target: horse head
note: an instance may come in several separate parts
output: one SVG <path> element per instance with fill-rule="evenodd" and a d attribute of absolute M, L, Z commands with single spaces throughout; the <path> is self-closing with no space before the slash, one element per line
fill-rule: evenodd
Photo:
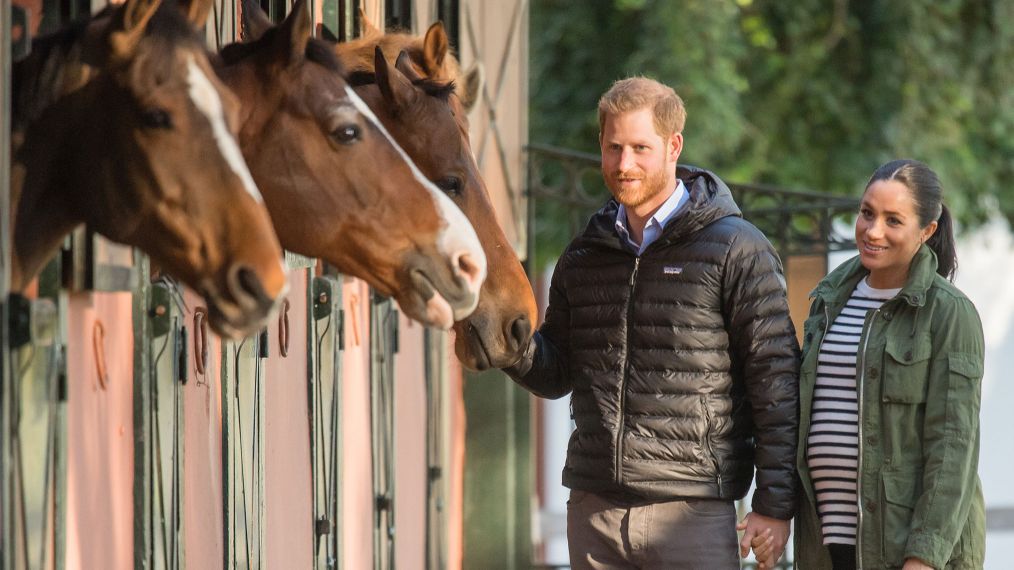
<path fill-rule="evenodd" d="M 442 26 L 434 25 L 423 41 L 411 36 L 394 34 L 374 39 L 372 49 L 401 48 L 394 66 L 375 51 L 372 65 L 365 69 L 362 51 L 372 46 L 364 41 L 336 44 L 334 48 L 343 62 L 363 71 L 372 72 L 372 76 L 352 75 L 363 83 L 356 89 L 428 178 L 436 183 L 463 211 L 477 231 L 489 264 L 489 274 L 481 290 L 478 307 L 469 317 L 456 323 L 456 353 L 463 364 L 474 369 L 508 366 L 518 359 L 531 336 L 538 315 L 533 292 L 518 258 L 497 221 L 495 211 L 471 150 L 464 105 L 459 98 L 460 89 L 453 78 L 442 77 L 450 69 L 459 69 L 449 50 Z M 440 77 L 426 76 L 424 69 L 434 69 Z M 418 63 L 411 58 L 413 52 L 419 55 Z"/>
<path fill-rule="evenodd" d="M 474 310 L 486 271 L 486 257 L 472 226 L 454 203 L 423 176 L 371 110 L 345 82 L 340 63 L 327 44 L 311 38 L 311 25 L 305 2 L 297 2 L 283 24 L 272 26 L 255 2 L 244 3 L 245 28 L 258 39 L 222 49 L 219 76 L 242 98 L 243 106 L 240 139 L 242 150 L 263 193 L 281 244 L 292 251 L 324 259 L 345 273 L 360 277 L 384 295 L 393 296 L 407 315 L 428 324 L 447 328 Z"/>
<path fill-rule="evenodd" d="M 211 5 L 210 0 L 194 3 L 186 13 L 161 0 L 130 0 L 92 19 L 73 42 L 55 42 L 71 49 L 44 49 L 16 75 L 21 82 L 49 83 L 49 104 L 33 110 L 14 155 L 19 201 L 15 222 L 15 252 L 19 286 L 23 287 L 39 269 L 68 230 L 83 221 L 108 238 L 141 248 L 159 265 L 201 293 L 208 303 L 210 322 L 216 331 L 231 338 L 250 334 L 265 324 L 287 289 L 282 253 L 263 203 L 235 139 L 238 102 L 213 73 L 204 44 L 198 36 Z"/>

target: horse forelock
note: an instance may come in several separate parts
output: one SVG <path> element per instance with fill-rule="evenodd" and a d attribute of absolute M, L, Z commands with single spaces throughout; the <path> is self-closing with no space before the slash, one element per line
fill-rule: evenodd
<path fill-rule="evenodd" d="M 412 81 L 412 85 L 424 92 L 424 94 L 437 98 L 443 101 L 449 101 L 450 96 L 456 91 L 456 83 L 453 81 L 441 81 L 429 78 L 420 78 Z M 350 86 L 357 87 L 367 85 L 372 85 L 377 83 L 376 73 L 374 71 L 358 70 L 349 74 L 346 79 Z"/>

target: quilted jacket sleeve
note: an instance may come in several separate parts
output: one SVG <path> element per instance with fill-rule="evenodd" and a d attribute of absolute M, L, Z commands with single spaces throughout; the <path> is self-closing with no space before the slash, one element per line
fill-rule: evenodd
<path fill-rule="evenodd" d="M 795 469 L 799 416 L 799 349 L 793 325 L 790 319 L 785 284 L 781 264 L 772 246 L 756 228 L 749 226 L 737 235 L 729 250 L 723 282 L 723 309 L 729 337 L 734 372 L 743 383 L 752 414 L 755 448 L 756 490 L 753 496 L 752 510 L 766 516 L 786 520 L 794 515 L 798 485 Z"/>
<path fill-rule="evenodd" d="M 504 371 L 520 385 L 537 396 L 552 399 L 557 399 L 570 393 L 572 388 L 567 373 L 567 357 L 569 345 L 569 306 L 564 288 L 565 261 L 567 257 L 566 251 L 554 271 L 549 296 L 549 301 L 544 322 L 530 341 L 520 360 Z"/>

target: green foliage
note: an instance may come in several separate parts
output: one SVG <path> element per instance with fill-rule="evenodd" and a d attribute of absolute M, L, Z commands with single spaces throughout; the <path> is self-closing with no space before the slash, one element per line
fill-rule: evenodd
<path fill-rule="evenodd" d="M 974 225 L 996 210 L 1014 221 L 1014 5 L 1010 0 L 869 0 L 864 2 L 843 0 L 618 0 L 578 3 L 562 0 L 534 0 L 530 12 L 531 64 L 531 141 L 597 153 L 596 101 L 615 79 L 635 74 L 651 76 L 674 87 L 686 101 L 688 111 L 683 162 L 709 167 L 730 181 L 757 182 L 856 196 L 874 169 L 891 158 L 910 157 L 923 160 L 938 172 L 945 184 L 945 200 L 965 226 Z M 543 245 L 557 252 L 566 244 L 557 242 Z M 542 227 L 553 226 L 552 220 L 542 219 Z"/>

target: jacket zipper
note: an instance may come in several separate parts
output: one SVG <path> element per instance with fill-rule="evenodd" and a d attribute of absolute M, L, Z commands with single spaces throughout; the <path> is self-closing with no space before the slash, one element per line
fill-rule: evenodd
<path fill-rule="evenodd" d="M 865 374 L 866 352 L 873 323 L 882 307 L 875 310 L 865 324 L 862 338 L 863 346 L 859 354 L 862 358 L 862 366 L 857 366 L 857 396 L 858 424 L 857 428 L 858 446 L 857 479 L 856 478 L 857 504 L 856 555 L 856 570 L 862 570 L 862 525 L 863 519 L 862 496 L 862 483 L 863 457 L 864 453 L 863 446 L 863 387 L 865 380 Z"/>
<path fill-rule="evenodd" d="M 622 471 L 623 439 L 625 424 L 624 416 L 625 400 L 625 384 L 629 375 L 630 361 L 630 336 L 633 307 L 633 298 L 637 273 L 639 268 L 640 256 L 635 258 L 635 264 L 629 280 L 629 293 L 627 303 L 626 346 L 626 357 L 624 361 L 624 370 L 620 381 L 619 390 L 618 430 L 617 437 L 615 463 L 615 481 L 617 485 L 622 485 Z"/>
<path fill-rule="evenodd" d="M 700 396 L 702 405 L 704 409 L 707 427 L 704 440 L 705 449 L 711 460 L 716 471 L 716 476 L 718 488 L 718 498 L 723 498 L 722 481 L 722 474 L 720 465 L 711 444 L 712 420 L 713 420 L 711 410 L 707 403 L 707 396 L 703 394 Z"/>

